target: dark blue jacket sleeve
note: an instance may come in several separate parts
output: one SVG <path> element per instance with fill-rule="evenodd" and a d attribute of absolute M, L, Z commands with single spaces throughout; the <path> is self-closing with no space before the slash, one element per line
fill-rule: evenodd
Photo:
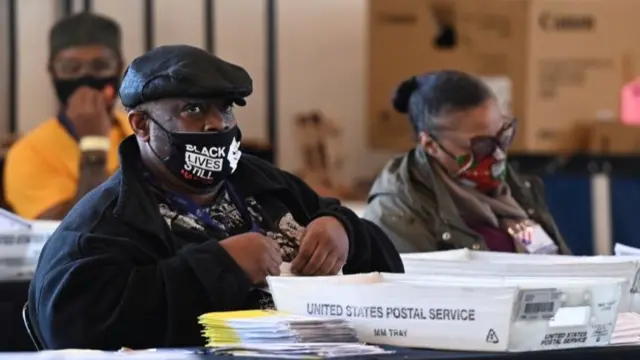
<path fill-rule="evenodd" d="M 205 343 L 197 317 L 206 312 L 238 309 L 242 308 L 251 289 L 251 285 L 243 272 L 223 248 L 214 240 L 202 244 L 183 247 L 173 258 L 149 259 L 148 254 L 138 248 L 138 244 L 127 239 L 69 232 L 59 232 L 52 237 L 44 250 L 30 290 L 30 302 L 41 339 L 47 348 L 59 349 L 64 348 L 116 349 L 123 347 L 137 348 L 203 346 Z"/>

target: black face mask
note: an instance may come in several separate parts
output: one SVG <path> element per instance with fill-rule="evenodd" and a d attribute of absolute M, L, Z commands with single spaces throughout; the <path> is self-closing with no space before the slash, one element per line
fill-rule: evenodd
<path fill-rule="evenodd" d="M 90 76 L 87 76 L 72 80 L 54 80 L 54 84 L 57 96 L 60 102 L 64 105 L 66 105 L 69 99 L 75 91 L 81 87 L 86 86 L 99 91 L 110 85 L 114 87 L 114 91 L 118 89 L 119 81 L 119 77 L 98 78 Z"/>
<path fill-rule="evenodd" d="M 151 120 L 168 135 L 170 143 L 170 154 L 165 158 L 160 157 L 155 150 L 151 147 L 155 155 L 160 159 L 171 174 L 188 186 L 202 193 L 206 193 L 213 190 L 234 172 L 241 156 L 240 143 L 242 135 L 238 127 L 236 126 L 224 132 L 217 133 L 209 132 L 170 132 L 160 125 L 155 120 Z"/>

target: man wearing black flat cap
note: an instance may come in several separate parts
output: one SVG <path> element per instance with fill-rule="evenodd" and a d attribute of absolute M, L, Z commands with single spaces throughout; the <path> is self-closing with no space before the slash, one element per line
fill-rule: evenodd
<path fill-rule="evenodd" d="M 194 47 L 177 45 L 160 47 L 134 60 L 125 73 L 120 89 L 120 98 L 129 111 L 129 121 L 135 133 L 120 145 L 121 170 L 77 204 L 45 246 L 29 293 L 30 317 L 46 348 L 92 348 L 101 349 L 200 346 L 205 344 L 196 317 L 207 312 L 259 308 L 268 306 L 269 299 L 262 290 L 267 275 L 279 275 L 282 262 L 290 262 L 293 272 L 300 275 L 328 275 L 377 271 L 401 272 L 403 268 L 398 254 L 389 240 L 377 226 L 358 217 L 334 199 L 321 198 L 298 178 L 254 157 L 240 154 L 241 132 L 233 113 L 233 104 L 242 106 L 252 91 L 252 81 L 245 70 Z"/>

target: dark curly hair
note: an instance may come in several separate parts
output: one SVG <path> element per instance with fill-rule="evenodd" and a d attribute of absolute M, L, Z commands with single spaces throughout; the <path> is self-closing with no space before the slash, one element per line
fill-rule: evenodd
<path fill-rule="evenodd" d="M 393 105 L 396 111 L 407 114 L 416 133 L 426 132 L 432 134 L 435 129 L 435 121 L 438 117 L 452 112 L 468 110 L 479 106 L 494 96 L 491 90 L 479 79 L 469 74 L 454 70 L 443 70 L 409 78 L 401 83 L 397 89 L 393 101 Z"/>

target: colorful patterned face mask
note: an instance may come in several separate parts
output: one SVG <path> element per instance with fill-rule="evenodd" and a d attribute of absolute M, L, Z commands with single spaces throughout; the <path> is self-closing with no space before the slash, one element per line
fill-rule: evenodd
<path fill-rule="evenodd" d="M 461 168 L 459 172 L 457 172 L 456 176 L 460 183 L 466 186 L 474 188 L 483 193 L 488 193 L 493 191 L 500 187 L 504 180 L 506 175 L 506 155 L 499 149 L 497 149 L 491 156 L 487 156 L 480 161 L 476 161 L 472 155 L 459 156 L 456 160 Z"/>
<path fill-rule="evenodd" d="M 439 144 L 440 148 L 450 157 L 456 161 L 459 166 L 459 171 L 455 172 L 455 176 L 463 185 L 474 188 L 481 192 L 489 193 L 498 188 L 504 181 L 506 174 L 506 167 L 507 161 L 506 150 L 511 144 L 515 135 L 517 120 L 514 120 L 505 126 L 494 136 L 478 136 L 474 137 L 469 140 L 469 154 L 458 156 L 454 155 Z"/>

